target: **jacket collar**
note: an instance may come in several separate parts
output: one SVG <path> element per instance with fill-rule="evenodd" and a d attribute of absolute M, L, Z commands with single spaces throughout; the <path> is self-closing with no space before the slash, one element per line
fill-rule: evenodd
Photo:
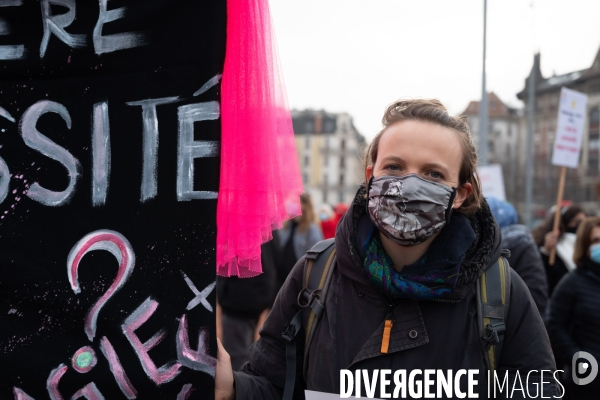
<path fill-rule="evenodd" d="M 583 258 L 583 265 L 576 270 L 580 271 L 584 275 L 592 279 L 600 282 L 600 264 L 592 261 L 587 256 Z"/>
<path fill-rule="evenodd" d="M 448 224 L 442 230 L 431 245 L 427 263 L 429 268 L 438 268 L 449 263 L 461 263 L 461 268 L 456 286 L 453 291 L 446 294 L 443 298 L 450 301 L 458 301 L 465 297 L 474 283 L 488 266 L 500 256 L 501 250 L 501 238 L 500 231 L 487 204 L 484 200 L 480 209 L 473 214 L 467 216 L 455 213 Z M 365 241 L 374 227 L 367 213 L 366 187 L 361 186 L 358 191 L 352 204 L 341 220 L 336 233 L 338 266 L 341 273 L 350 279 L 362 285 L 369 285 L 368 281 L 362 274 L 364 254 L 363 247 Z M 463 233 L 456 236 L 457 230 Z"/>

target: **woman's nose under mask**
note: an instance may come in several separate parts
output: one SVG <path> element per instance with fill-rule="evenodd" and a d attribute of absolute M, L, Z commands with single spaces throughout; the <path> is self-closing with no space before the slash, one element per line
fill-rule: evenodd
<path fill-rule="evenodd" d="M 371 177 L 368 187 L 368 212 L 371 219 L 380 232 L 395 243 L 405 246 L 412 246 L 423 242 L 441 230 L 450 219 L 452 204 L 456 195 L 456 188 L 452 188 L 442 184 L 424 179 L 414 173 L 400 177 L 392 176 Z"/>

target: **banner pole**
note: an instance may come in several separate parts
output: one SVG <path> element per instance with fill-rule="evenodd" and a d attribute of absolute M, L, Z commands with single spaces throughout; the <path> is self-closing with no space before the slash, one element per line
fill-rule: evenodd
<path fill-rule="evenodd" d="M 558 190 L 556 207 L 554 219 L 553 231 L 555 232 L 559 231 L 560 220 L 561 212 L 561 205 L 563 198 L 564 188 L 566 176 L 566 167 L 562 165 L 561 171 Z M 556 251 L 556 246 L 550 251 L 549 261 L 549 265 L 553 266 L 555 261 Z"/>

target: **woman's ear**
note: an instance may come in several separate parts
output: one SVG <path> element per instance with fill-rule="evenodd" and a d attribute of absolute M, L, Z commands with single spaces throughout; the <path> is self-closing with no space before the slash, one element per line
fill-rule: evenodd
<path fill-rule="evenodd" d="M 372 165 L 368 165 L 365 171 L 365 180 L 367 183 L 371 179 L 373 170 L 373 166 Z"/>
<path fill-rule="evenodd" d="M 456 194 L 455 199 L 454 199 L 452 208 L 454 209 L 458 209 L 463 203 L 471 194 L 473 192 L 473 188 L 471 184 L 469 183 L 465 183 L 458 188 Z"/>

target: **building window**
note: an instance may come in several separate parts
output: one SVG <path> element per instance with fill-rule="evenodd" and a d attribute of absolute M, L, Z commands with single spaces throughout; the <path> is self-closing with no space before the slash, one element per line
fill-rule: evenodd
<path fill-rule="evenodd" d="M 322 200 L 323 198 L 323 203 L 327 203 L 328 192 L 325 189 L 323 192 Z"/>
<path fill-rule="evenodd" d="M 345 202 L 344 201 L 344 192 L 340 191 L 339 194 L 338 202 L 339 201 L 341 203 Z"/>
<path fill-rule="evenodd" d="M 310 149 L 310 137 L 307 135 L 305 139 L 305 149 Z"/>
<path fill-rule="evenodd" d="M 343 151 L 345 149 L 345 145 L 346 145 L 345 139 L 342 139 L 340 143 L 340 147 Z"/>
<path fill-rule="evenodd" d="M 558 96 L 554 96 L 550 98 L 549 103 L 549 107 L 548 107 L 550 111 L 551 111 L 555 110 L 558 105 Z"/>
<path fill-rule="evenodd" d="M 588 93 L 595 93 L 600 92 L 600 81 L 596 81 L 598 82 L 591 83 L 588 87 Z"/>
<path fill-rule="evenodd" d="M 308 174 L 304 173 L 306 174 L 303 174 L 303 182 L 305 185 L 308 184 Z"/>
<path fill-rule="evenodd" d="M 346 123 L 342 123 L 340 127 L 340 130 L 342 134 L 346 134 L 347 132 L 347 127 Z"/>
<path fill-rule="evenodd" d="M 305 124 L 305 131 L 308 133 L 312 133 L 313 129 L 313 125 L 312 122 L 307 121 Z"/>
<path fill-rule="evenodd" d="M 598 175 L 599 169 L 599 153 L 597 149 L 595 150 L 591 150 L 591 148 L 588 154 L 588 171 L 587 171 L 589 176 L 594 176 Z M 597 142 L 596 140 L 596 144 L 597 146 Z"/>
<path fill-rule="evenodd" d="M 345 159 L 342 155 L 342 157 L 340 157 L 340 168 L 343 168 L 341 169 L 345 168 Z"/>
<path fill-rule="evenodd" d="M 590 131 L 593 130 L 597 131 L 600 127 L 600 108 L 596 107 L 590 111 L 589 121 L 589 125 Z"/>
<path fill-rule="evenodd" d="M 310 162 L 309 158 L 310 157 L 306 156 L 304 158 L 304 166 L 307 167 L 309 166 Z"/>
<path fill-rule="evenodd" d="M 339 179 L 339 185 L 342 186 L 344 185 L 344 174 L 340 174 Z"/>
<path fill-rule="evenodd" d="M 323 164 L 324 166 L 328 166 L 328 161 L 329 157 L 326 153 L 323 158 Z"/>
<path fill-rule="evenodd" d="M 328 176 L 329 175 L 325 174 L 323 176 L 323 185 L 326 187 L 328 184 Z"/>

